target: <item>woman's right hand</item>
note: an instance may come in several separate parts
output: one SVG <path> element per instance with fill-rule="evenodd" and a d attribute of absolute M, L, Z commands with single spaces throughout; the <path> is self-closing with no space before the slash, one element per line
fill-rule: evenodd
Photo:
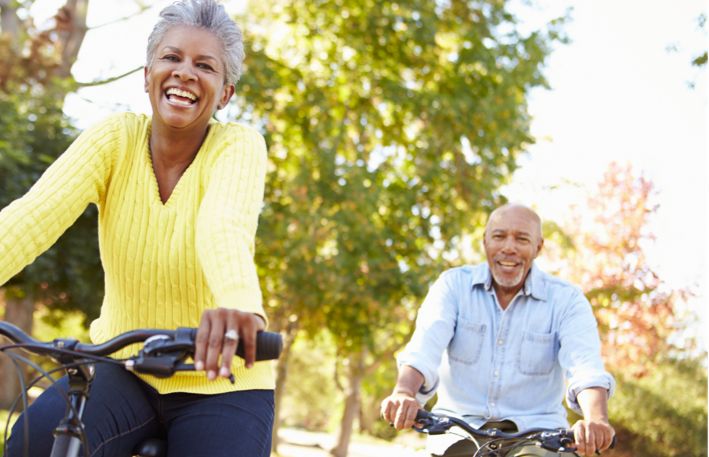
<path fill-rule="evenodd" d="M 232 360 L 240 342 L 244 348 L 244 358 L 246 367 L 250 368 L 255 362 L 257 331 L 265 329 L 265 323 L 262 318 L 255 314 L 232 309 L 218 308 L 204 310 L 195 340 L 195 369 L 199 371 L 205 370 L 209 380 L 214 380 L 219 376 L 227 378 L 231 376 L 231 370 Z"/>

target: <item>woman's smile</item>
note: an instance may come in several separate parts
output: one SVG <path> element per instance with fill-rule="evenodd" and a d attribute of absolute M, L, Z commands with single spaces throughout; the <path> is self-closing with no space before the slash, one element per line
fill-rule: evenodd
<path fill-rule="evenodd" d="M 233 91 L 233 86 L 225 82 L 225 66 L 220 57 L 223 53 L 222 44 L 215 35 L 204 29 L 188 26 L 175 26 L 168 31 L 158 46 L 155 57 L 145 71 L 145 86 L 150 98 L 155 121 L 168 128 L 205 130 L 216 109 L 226 105 Z"/>

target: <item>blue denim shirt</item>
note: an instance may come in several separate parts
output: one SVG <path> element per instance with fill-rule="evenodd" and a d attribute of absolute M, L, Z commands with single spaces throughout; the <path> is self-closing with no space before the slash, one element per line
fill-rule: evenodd
<path fill-rule="evenodd" d="M 600 355 L 600 343 L 596 322 L 590 305 L 580 289 L 543 272 L 533 265 L 523 287 L 505 311 L 499 306 L 492 284 L 492 278 L 487 264 L 449 269 L 443 273 L 433 285 L 419 311 L 412 339 L 397 359 L 399 365 L 409 365 L 422 373 L 425 380 L 418 399 L 423 402 L 437 391 L 438 397 L 434 410 L 457 416 L 478 427 L 491 420 L 511 420 L 522 430 L 538 427 L 552 428 L 569 426 L 562 402 L 565 392 L 568 405 L 578 412 L 577 394 L 587 387 L 602 387 L 612 393 L 615 385 L 613 377 L 605 371 Z"/>

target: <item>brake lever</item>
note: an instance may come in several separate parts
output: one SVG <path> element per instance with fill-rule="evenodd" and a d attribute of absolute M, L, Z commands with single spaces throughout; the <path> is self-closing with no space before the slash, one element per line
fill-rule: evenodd
<path fill-rule="evenodd" d="M 177 328 L 174 338 L 167 335 L 155 335 L 145 340 L 143 347 L 136 356 L 131 357 L 124 363 L 127 370 L 145 374 L 149 374 L 161 378 L 171 377 L 179 368 L 181 372 L 189 369 L 187 365 L 182 363 L 187 357 L 194 354 L 194 347 L 193 330 L 189 328 Z"/>
<path fill-rule="evenodd" d="M 415 431 L 421 433 L 425 433 L 431 435 L 437 435 L 444 434 L 451 426 L 450 421 L 446 418 L 422 417 L 424 418 L 418 418 L 416 423 L 422 426 L 420 427 L 413 427 Z"/>
<path fill-rule="evenodd" d="M 194 344 L 193 329 L 189 328 L 177 328 L 174 338 L 167 335 L 155 335 L 145 340 L 142 351 L 145 354 L 151 356 L 171 352 L 183 352 L 187 355 L 192 355 L 194 352 Z"/>
<path fill-rule="evenodd" d="M 540 437 L 540 447 L 547 450 L 555 452 L 568 452 L 570 453 L 576 451 L 576 447 L 573 446 L 574 442 L 573 437 L 569 437 L 566 433 L 562 433 L 565 429 L 561 429 L 554 432 L 541 432 Z"/>

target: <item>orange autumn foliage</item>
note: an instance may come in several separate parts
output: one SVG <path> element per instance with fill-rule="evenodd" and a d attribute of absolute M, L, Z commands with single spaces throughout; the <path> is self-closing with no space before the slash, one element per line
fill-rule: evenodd
<path fill-rule="evenodd" d="M 635 376 L 643 376 L 651 366 L 671 350 L 670 337 L 678 330 L 677 304 L 688 297 L 688 290 L 672 290 L 649 265 L 646 253 L 655 239 L 649 224 L 658 207 L 654 202 L 654 186 L 650 180 L 634 174 L 631 166 L 611 162 L 595 193 L 589 197 L 585 209 L 574 208 L 571 219 L 564 227 L 564 234 L 570 239 L 573 249 L 563 252 L 553 248 L 550 257 L 557 262 L 564 277 L 581 286 L 593 306 L 602 336 L 604 357 L 609 367 L 614 370 L 621 368 Z"/>

